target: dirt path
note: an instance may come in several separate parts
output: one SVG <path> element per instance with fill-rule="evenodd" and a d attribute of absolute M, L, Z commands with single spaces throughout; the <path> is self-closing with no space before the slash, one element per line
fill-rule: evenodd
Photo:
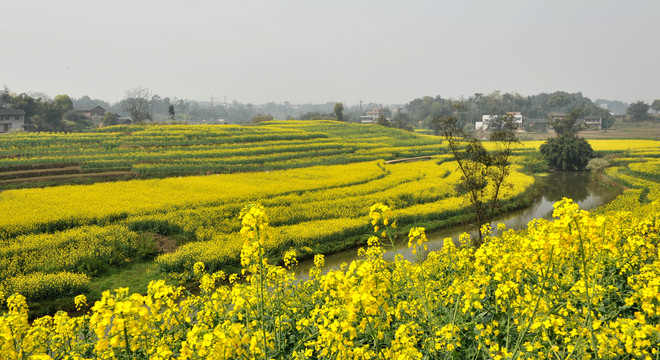
<path fill-rule="evenodd" d="M 418 157 L 406 158 L 402 158 L 390 160 L 385 161 L 385 164 L 393 164 L 401 162 L 411 162 L 425 160 L 429 160 L 433 158 L 430 156 L 420 156 Z"/>
<path fill-rule="evenodd" d="M 21 170 L 9 171 L 4 171 L 0 172 L 0 175 L 16 175 L 36 173 L 58 172 L 65 171 L 80 171 L 80 166 L 71 166 L 67 167 L 50 168 L 38 169 Z"/>
<path fill-rule="evenodd" d="M 134 175 L 134 173 L 127 171 L 115 171 L 113 172 L 106 172 L 84 173 L 65 174 L 36 177 L 23 178 L 0 180 L 0 184 L 20 182 L 46 181 L 50 180 L 79 178 L 113 176 L 123 176 Z"/>
<path fill-rule="evenodd" d="M 178 247 L 176 240 L 170 237 L 163 235 L 155 233 L 148 233 L 154 237 L 156 249 L 161 253 L 171 253 L 177 251 Z"/>

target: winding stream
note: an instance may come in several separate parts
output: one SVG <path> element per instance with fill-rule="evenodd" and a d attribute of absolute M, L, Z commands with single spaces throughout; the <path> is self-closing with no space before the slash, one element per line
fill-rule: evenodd
<path fill-rule="evenodd" d="M 590 210 L 608 203 L 617 197 L 623 190 L 617 186 L 603 184 L 586 172 L 554 172 L 544 176 L 540 176 L 535 179 L 534 191 L 535 197 L 531 205 L 524 209 L 507 213 L 495 219 L 492 227 L 496 228 L 496 223 L 505 223 L 507 229 L 520 229 L 525 227 L 529 221 L 539 218 L 552 219 L 553 204 L 565 197 L 573 199 L 583 210 Z M 457 244 L 459 235 L 468 232 L 472 238 L 477 236 L 476 229 L 469 225 L 465 224 L 427 233 L 429 251 L 437 250 L 441 248 L 445 239 L 450 238 Z M 342 263 L 349 263 L 357 258 L 357 247 L 325 256 L 325 270 L 339 268 Z M 313 264 L 313 258 L 301 261 L 296 270 L 296 277 L 306 277 Z M 396 253 L 401 254 L 408 259 L 414 259 L 407 247 L 407 239 L 396 244 Z M 383 257 L 389 260 L 393 259 L 395 252 L 389 249 Z"/>

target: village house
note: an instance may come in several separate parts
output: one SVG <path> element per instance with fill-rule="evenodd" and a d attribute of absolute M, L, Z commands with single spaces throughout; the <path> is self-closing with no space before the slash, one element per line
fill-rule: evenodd
<path fill-rule="evenodd" d="M 76 111 L 90 119 L 92 123 L 95 127 L 99 127 L 102 126 L 104 115 L 105 117 L 106 111 L 106 110 L 100 106 L 97 106 L 89 110 L 78 110 Z"/>
<path fill-rule="evenodd" d="M 568 114 L 564 113 L 550 113 L 549 115 L 548 113 L 549 122 L 551 123 L 558 120 L 564 119 Z"/>
<path fill-rule="evenodd" d="M 549 118 L 526 118 L 523 122 L 523 127 L 525 131 L 536 132 L 546 132 L 549 128 Z"/>
<path fill-rule="evenodd" d="M 602 116 L 585 116 L 585 117 L 577 119 L 576 122 L 581 128 L 581 130 L 602 130 Z M 562 119 L 569 115 L 563 113 L 549 113 L 550 124 L 554 121 Z"/>
<path fill-rule="evenodd" d="M 475 123 L 475 129 L 478 131 L 484 131 L 488 130 L 488 123 L 493 120 L 496 120 L 500 115 L 482 115 L 482 121 Z M 523 128 L 523 117 L 521 112 L 507 112 L 506 115 L 512 115 L 517 126 L 517 129 L 520 130 Z"/>
<path fill-rule="evenodd" d="M 586 116 L 582 119 L 577 120 L 582 123 L 585 130 L 601 130 L 602 128 L 602 116 Z"/>
<path fill-rule="evenodd" d="M 0 133 L 6 133 L 12 130 L 23 130 L 25 123 L 25 111 L 21 109 L 0 109 Z"/>
<path fill-rule="evenodd" d="M 372 124 L 377 123 L 378 118 L 382 115 L 385 116 L 385 110 L 382 108 L 374 108 L 373 110 L 369 110 L 365 112 L 365 115 L 360 117 L 361 123 L 364 124 Z"/>

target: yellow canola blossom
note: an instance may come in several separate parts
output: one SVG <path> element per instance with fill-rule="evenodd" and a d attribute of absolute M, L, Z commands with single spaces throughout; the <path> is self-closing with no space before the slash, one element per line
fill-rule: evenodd
<path fill-rule="evenodd" d="M 440 251 L 430 253 L 424 262 L 410 262 L 398 257 L 392 263 L 382 259 L 381 238 L 373 237 L 363 259 L 322 274 L 323 258 L 318 258 L 308 280 L 298 280 L 285 268 L 271 265 L 265 257 L 263 234 L 270 230 L 263 206 L 249 206 L 243 212 L 243 249 L 246 253 L 245 281 L 223 285 L 224 273 L 212 274 L 199 262 L 192 267 L 203 288 L 198 296 L 159 281 L 152 282 L 146 295 L 130 294 L 127 288 L 106 292 L 85 315 L 74 319 L 62 313 L 28 322 L 26 303 L 20 294 L 7 298 L 8 311 L 0 316 L 0 348 L 5 358 L 192 359 L 413 359 L 435 358 L 520 359 L 591 358 L 656 358 L 660 340 L 660 260 L 658 256 L 660 212 L 654 205 L 645 206 L 647 215 L 640 217 L 628 212 L 593 214 L 582 210 L 568 198 L 555 204 L 555 221 L 536 220 L 524 232 L 505 231 L 498 237 L 490 236 L 481 247 L 456 246 L 449 240 Z M 376 220 L 374 226 L 390 228 L 396 217 L 385 204 L 376 204 L 365 222 Z M 416 227 L 409 232 L 409 245 L 423 244 L 424 229 Z M 86 300 L 80 296 L 75 302 L 82 305 Z"/>
<path fill-rule="evenodd" d="M 24 233 L 50 231 L 86 224 L 110 222 L 131 215 L 137 215 L 229 202 L 234 203 L 276 195 L 363 183 L 383 176 L 383 171 L 373 163 L 361 163 L 343 166 L 342 177 L 335 176 L 337 171 L 332 167 L 323 166 L 277 172 L 261 173 L 258 177 L 247 173 L 210 176 L 204 176 L 150 180 L 138 180 L 108 183 L 101 183 L 85 186 L 63 186 L 38 189 L 8 190 L 0 193 L 0 201 L 3 205 L 0 211 L 0 239 Z"/>
<path fill-rule="evenodd" d="M 176 200 L 115 215 L 103 215 L 93 203 L 78 221 L 55 217 L 52 223 L 32 225 L 31 229 L 52 230 L 102 218 L 109 222 L 126 217 L 126 224 L 137 227 L 143 219 L 183 227 L 205 241 L 187 244 L 176 253 L 159 258 L 158 265 L 200 280 L 201 295 L 192 295 L 159 282 L 152 284 L 148 295 L 129 295 L 127 290 L 106 293 L 100 305 L 81 318 L 71 319 L 64 312 L 27 323 L 25 299 L 12 294 L 16 289 L 0 286 L 0 301 L 5 301 L 8 311 L 0 320 L 0 350 L 10 358 L 72 358 L 93 355 L 99 358 L 332 358 L 436 358 L 446 356 L 461 358 L 645 358 L 658 356 L 660 296 L 658 249 L 659 194 L 656 159 L 645 155 L 655 143 L 630 142 L 627 156 L 613 160 L 614 165 L 604 173 L 631 188 L 611 204 L 592 213 L 582 211 L 568 199 L 556 204 L 556 221 L 535 220 L 524 233 L 506 232 L 498 237 L 490 237 L 482 248 L 456 247 L 450 242 L 423 262 L 410 263 L 400 259 L 390 264 L 381 260 L 382 251 L 392 225 L 465 213 L 466 202 L 451 191 L 455 178 L 449 161 L 433 167 L 424 162 L 387 166 L 371 163 L 341 167 L 354 170 L 348 183 L 329 178 L 334 172 L 321 169 L 310 179 L 293 170 L 279 173 L 273 182 L 257 181 L 247 193 L 212 194 L 213 187 L 207 183 L 207 196 L 193 199 L 198 203 Z M 320 258 L 308 281 L 295 281 L 285 269 L 267 264 L 265 252 L 313 246 L 321 240 L 329 242 L 364 233 L 375 234 L 362 260 L 322 275 Z M 268 236 L 256 237 L 253 229 L 239 233 L 240 224 L 228 224 L 240 209 L 222 202 L 237 198 L 252 200 L 251 196 L 278 186 L 284 180 L 292 191 L 277 191 L 266 196 L 269 209 L 278 209 L 259 228 Z M 92 239 L 74 231 L 3 238 L 3 254 L 35 254 L 44 243 L 53 249 L 76 237 Z M 12 280 L 29 299 L 45 283 L 49 289 L 64 288 L 57 279 L 35 267 L 30 272 L 7 265 L 1 271 L 15 271 Z M 231 288 L 221 285 L 225 275 L 214 272 L 232 259 L 236 262 L 246 245 L 246 284 L 230 277 Z M 191 177 L 175 182 L 143 182 L 166 189 L 150 190 L 153 196 L 178 196 L 177 184 L 196 185 Z M 531 177 L 514 172 L 511 191 L 504 198 L 513 198 L 531 184 Z M 129 240 L 136 235 L 119 224 L 115 227 L 89 227 L 89 233 L 126 235 Z M 61 264 L 70 264 L 76 253 L 51 250 Z M 423 246 L 422 229 L 409 233 L 409 245 Z M 387 202 L 374 207 L 371 214 L 363 204 L 376 202 L 383 193 Z M 264 216 L 261 209 L 244 225 L 253 226 Z M 6 191 L 8 205 L 20 192 Z M 224 218 L 219 221 L 212 218 L 218 208 Z M 341 196 L 349 200 L 345 208 L 339 207 Z M 310 191 L 301 183 L 309 181 L 316 186 Z M 374 219 L 377 232 L 366 229 Z M 83 298 L 77 298 L 75 306 L 83 306 Z M 78 290 L 62 290 L 73 296 Z M 295 263 L 288 254 L 288 265 Z"/>

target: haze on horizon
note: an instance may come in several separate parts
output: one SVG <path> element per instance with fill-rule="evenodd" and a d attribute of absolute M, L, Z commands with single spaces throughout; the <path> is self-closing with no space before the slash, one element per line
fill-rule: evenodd
<path fill-rule="evenodd" d="M 244 0 L 146 1 L 24 0 L 2 4 L 3 19 L 0 23 L 0 46 L 4 51 L 0 67 L 0 86 L 6 85 L 14 92 L 42 92 L 52 96 L 65 93 L 75 98 L 87 96 L 113 102 L 119 101 L 129 89 L 139 86 L 151 89 L 157 95 L 195 100 L 224 99 L 246 103 L 323 103 L 337 100 L 352 105 L 362 101 L 398 105 L 422 96 L 465 97 L 497 90 L 528 95 L 555 91 L 582 92 L 587 98 L 629 101 L 660 99 L 660 50 L 655 40 L 660 33 L 660 2 L 643 0 L 627 2 L 609 0 L 509 1 L 434 1 L 356 0 L 313 1 L 295 0 L 269 1 Z"/>

